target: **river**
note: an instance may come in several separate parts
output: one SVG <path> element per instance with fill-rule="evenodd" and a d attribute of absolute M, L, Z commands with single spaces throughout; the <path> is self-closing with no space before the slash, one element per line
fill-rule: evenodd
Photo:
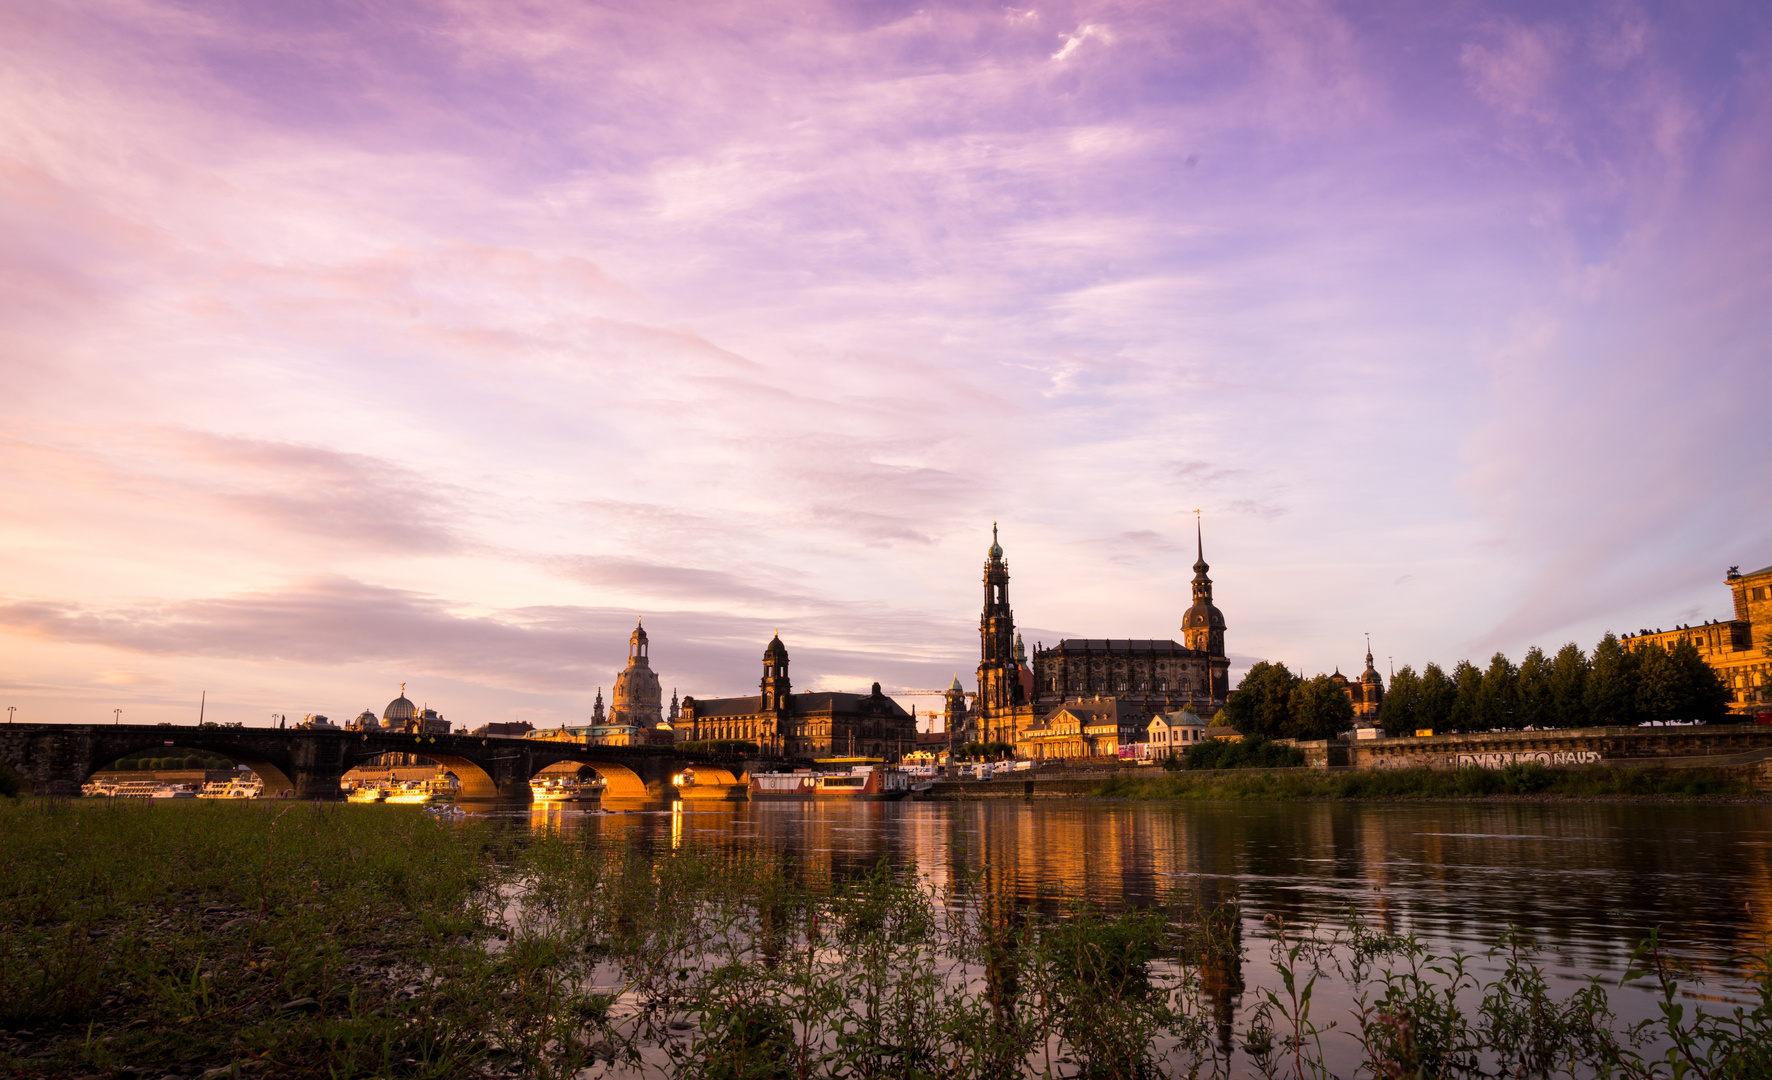
<path fill-rule="evenodd" d="M 1226 1010 L 1246 1016 L 1262 988 L 1278 988 L 1271 950 L 1274 915 L 1306 934 L 1344 926 L 1351 908 L 1376 929 L 1417 936 L 1434 954 L 1466 953 L 1479 980 L 1494 979 L 1504 963 L 1490 951 L 1511 925 L 1529 930 L 1554 993 L 1566 997 L 1593 975 L 1609 981 L 1613 1009 L 1624 1022 L 1649 1017 L 1655 1002 L 1646 984 L 1617 989 L 1636 942 L 1656 926 L 1672 953 L 1708 975 L 1707 1000 L 1742 1001 L 1733 956 L 1772 934 L 1772 806 L 1742 804 L 1531 802 L 1411 803 L 1261 802 L 1039 802 L 1006 800 L 962 803 L 696 803 L 589 813 L 554 805 L 511 814 L 533 827 L 671 845 L 773 848 L 827 867 L 838 878 L 886 863 L 937 885 L 989 868 L 994 886 L 1042 907 L 1081 897 L 1104 907 L 1142 906 L 1189 894 L 1240 904 L 1247 957 Z M 1350 989 L 1327 978 L 1319 987 L 1319 1014 L 1331 1019 L 1355 1008 Z M 1354 1069 L 1354 1046 L 1344 1036 L 1327 1050 L 1337 1073 Z"/>

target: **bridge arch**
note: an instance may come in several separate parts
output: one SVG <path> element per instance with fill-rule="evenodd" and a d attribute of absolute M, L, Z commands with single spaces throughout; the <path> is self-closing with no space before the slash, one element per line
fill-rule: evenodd
<path fill-rule="evenodd" d="M 87 765 L 86 773 L 88 777 L 116 761 L 145 756 L 156 751 L 198 752 L 231 760 L 252 770 L 261 780 L 261 798 L 285 798 L 294 794 L 296 786 L 286 770 L 273 760 L 235 745 L 218 746 L 198 734 L 181 733 L 172 739 L 154 738 L 152 733 L 146 733 L 134 740 L 95 745 Z M 172 756 L 162 753 L 157 756 Z"/>
<path fill-rule="evenodd" d="M 605 781 L 604 798 L 642 800 L 659 798 L 658 793 L 651 788 L 644 779 L 629 766 L 592 753 L 585 753 L 558 757 L 535 769 L 536 774 L 549 765 L 568 762 L 592 769 Z"/>

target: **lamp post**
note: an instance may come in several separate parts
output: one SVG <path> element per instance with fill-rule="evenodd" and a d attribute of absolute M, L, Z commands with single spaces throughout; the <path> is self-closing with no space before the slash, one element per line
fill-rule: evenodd
<path fill-rule="evenodd" d="M 119 708 L 114 708 L 114 726 L 120 726 L 120 714 L 122 710 Z"/>
<path fill-rule="evenodd" d="M 13 715 L 16 707 L 7 707 L 8 715 L 8 725 L 13 724 Z"/>

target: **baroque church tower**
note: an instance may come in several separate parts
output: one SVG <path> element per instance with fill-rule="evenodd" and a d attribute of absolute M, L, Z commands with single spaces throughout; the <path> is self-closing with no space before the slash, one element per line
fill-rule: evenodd
<path fill-rule="evenodd" d="M 1185 614 L 1182 627 L 1185 646 L 1205 653 L 1212 659 L 1209 667 L 1208 698 L 1222 701 L 1229 694 L 1228 673 L 1224 638 L 1226 626 L 1223 614 L 1213 603 L 1212 582 L 1208 575 L 1209 566 L 1203 557 L 1203 534 L 1197 520 L 1197 556 L 1192 584 L 1193 603 Z"/>
<path fill-rule="evenodd" d="M 789 696 L 792 691 L 788 673 L 789 659 L 787 651 L 777 632 L 768 645 L 763 658 L 763 676 L 760 683 L 761 711 L 785 717 L 790 707 Z"/>
<path fill-rule="evenodd" d="M 981 615 L 981 661 L 978 669 L 979 707 L 985 716 L 992 716 L 1025 702 L 1015 654 L 1016 638 L 1012 611 L 1007 594 L 1008 573 L 1003 551 L 998 540 L 997 527 L 993 522 L 993 540 L 984 569 L 984 606 Z"/>

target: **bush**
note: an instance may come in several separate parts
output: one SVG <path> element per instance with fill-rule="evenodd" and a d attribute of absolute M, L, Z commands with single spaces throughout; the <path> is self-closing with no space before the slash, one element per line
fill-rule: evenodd
<path fill-rule="evenodd" d="M 1296 747 L 1277 743 L 1259 735 L 1249 735 L 1237 741 L 1219 740 L 1215 739 L 1195 744 L 1187 750 L 1182 760 L 1183 767 L 1190 770 L 1254 768 L 1275 768 L 1298 767 L 1305 765 L 1305 755 Z"/>

